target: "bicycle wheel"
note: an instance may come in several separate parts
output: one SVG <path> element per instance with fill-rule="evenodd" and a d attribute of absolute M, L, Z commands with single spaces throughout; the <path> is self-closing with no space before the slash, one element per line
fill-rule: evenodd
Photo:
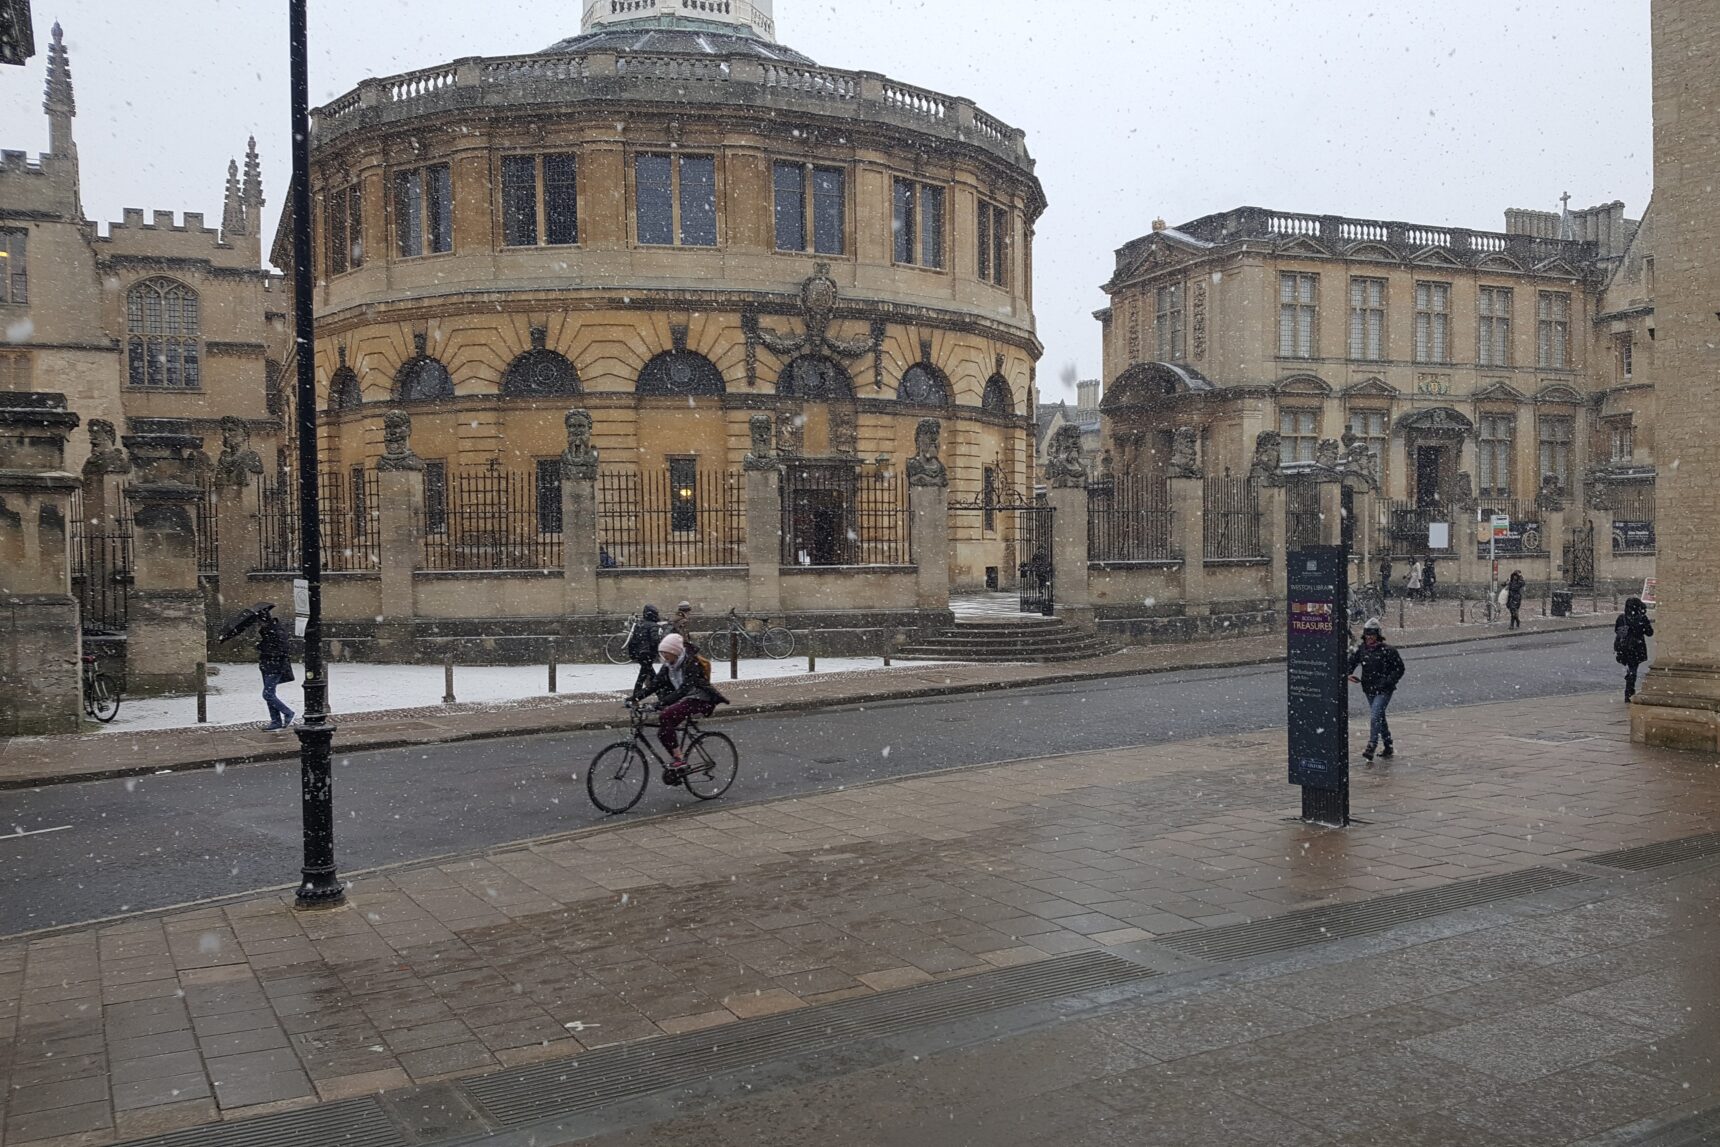
<path fill-rule="evenodd" d="M 791 631 L 782 627 L 771 627 L 764 632 L 762 642 L 765 653 L 772 659 L 784 659 L 793 655 L 795 647 L 795 638 Z"/>
<path fill-rule="evenodd" d="M 689 770 L 685 778 L 685 787 L 697 798 L 708 801 L 722 796 L 733 783 L 738 772 L 738 753 L 731 739 L 721 733 L 705 733 L 694 739 L 688 747 L 686 757 Z"/>
<path fill-rule="evenodd" d="M 601 751 L 589 766 L 586 780 L 589 795 L 594 805 L 602 811 L 612 814 L 625 813 L 638 803 L 646 788 L 649 778 L 649 764 L 642 750 L 633 742 L 618 742 Z"/>
<path fill-rule="evenodd" d="M 606 642 L 604 650 L 605 656 L 612 664 L 623 665 L 628 663 L 627 648 L 630 634 L 622 633 L 612 637 Z"/>
<path fill-rule="evenodd" d="M 118 688 L 108 675 L 98 673 L 92 677 L 89 688 L 89 695 L 86 701 L 90 715 L 102 723 L 109 723 L 114 720 L 119 709 L 120 697 Z"/>
<path fill-rule="evenodd" d="M 714 662 L 727 661 L 730 656 L 730 630 L 714 631 L 701 639 L 695 638 L 694 645 L 706 656 Z M 746 641 L 743 636 L 739 641 L 738 653 L 745 656 Z"/>

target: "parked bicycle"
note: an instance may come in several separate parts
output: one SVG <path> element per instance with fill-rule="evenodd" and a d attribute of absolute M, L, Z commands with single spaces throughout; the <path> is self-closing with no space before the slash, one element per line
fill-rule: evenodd
<path fill-rule="evenodd" d="M 638 627 L 647 626 L 657 630 L 660 637 L 663 630 L 661 623 L 648 623 L 637 616 L 629 618 L 619 634 L 608 639 L 604 650 L 606 658 L 612 663 L 618 665 L 630 664 L 631 660 L 627 652 L 632 637 Z"/>
<path fill-rule="evenodd" d="M 792 631 L 780 626 L 769 626 L 767 618 L 739 617 L 737 609 L 730 609 L 725 628 L 711 632 L 698 646 L 708 656 L 719 660 L 729 655 L 731 634 L 738 643 L 743 653 L 749 649 L 754 653 L 761 652 L 773 659 L 783 659 L 793 655 L 796 643 Z M 756 630 L 748 627 L 756 620 L 760 627 Z"/>
<path fill-rule="evenodd" d="M 118 713 L 121 696 L 117 683 L 107 674 L 97 671 L 97 656 L 86 654 L 82 656 L 82 690 L 84 713 L 103 724 L 112 722 Z"/>
<path fill-rule="evenodd" d="M 1371 618 L 1383 618 L 1386 611 L 1386 601 L 1379 587 L 1370 583 L 1363 583 L 1350 589 L 1350 604 L 1351 620 L 1365 620 Z"/>
<path fill-rule="evenodd" d="M 657 722 L 648 720 L 644 706 L 628 701 L 632 719 L 632 739 L 610 745 L 595 756 L 586 775 L 588 793 L 595 807 L 609 814 L 622 814 L 635 807 L 648 786 L 653 762 L 666 774 L 670 765 L 646 730 L 657 728 Z M 702 732 L 696 719 L 689 719 L 683 729 L 680 753 L 688 768 L 681 783 L 693 795 L 703 801 L 715 800 L 727 792 L 738 774 L 739 754 L 732 740 L 724 734 Z"/>

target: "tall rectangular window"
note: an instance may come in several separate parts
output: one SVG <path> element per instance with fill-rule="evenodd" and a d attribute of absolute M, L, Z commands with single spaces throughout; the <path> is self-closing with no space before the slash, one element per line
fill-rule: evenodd
<path fill-rule="evenodd" d="M 1415 361 L 1422 363 L 1446 363 L 1450 361 L 1450 284 L 1419 281 L 1415 288 Z"/>
<path fill-rule="evenodd" d="M 1377 465 L 1377 476 L 1383 484 L 1385 479 L 1389 445 L 1388 412 L 1379 410 L 1351 410 L 1350 415 L 1350 430 L 1371 452 Z"/>
<path fill-rule="evenodd" d="M 1565 369 L 1569 366 L 1569 344 L 1571 295 L 1563 292 L 1541 292 L 1538 296 L 1537 310 L 1538 322 L 1538 348 L 1537 365 L 1542 368 Z"/>
<path fill-rule="evenodd" d="M 1283 272 L 1280 276 L 1279 357 L 1308 359 L 1314 357 L 1317 333 L 1317 305 L 1318 275 Z"/>
<path fill-rule="evenodd" d="M 640 154 L 635 159 L 635 200 L 637 241 L 643 245 L 671 245 L 713 247 L 717 245 L 717 213 L 714 156 Z"/>
<path fill-rule="evenodd" d="M 896 262 L 936 269 L 944 268 L 945 197 L 944 189 L 898 178 L 894 183 L 893 210 L 894 253 Z"/>
<path fill-rule="evenodd" d="M 776 250 L 798 252 L 812 251 L 819 254 L 841 255 L 845 253 L 846 213 L 846 173 L 840 168 L 815 167 L 791 162 L 778 162 L 773 165 Z"/>
<path fill-rule="evenodd" d="M 1540 444 L 1540 472 L 1543 480 L 1549 476 L 1556 478 L 1562 491 L 1572 489 L 1573 472 L 1572 461 L 1575 427 L 1574 419 L 1566 416 L 1541 416 L 1538 421 Z"/>
<path fill-rule="evenodd" d="M 776 250 L 798 252 L 806 250 L 807 240 L 805 169 L 801 164 L 777 162 L 773 169 Z"/>
<path fill-rule="evenodd" d="M 424 514 L 426 531 L 432 533 L 446 533 L 448 528 L 447 467 L 444 461 L 426 461 L 424 465 Z"/>
<path fill-rule="evenodd" d="M 1507 415 L 1482 415 L 1479 422 L 1478 442 L 1479 492 L 1483 497 L 1505 498 L 1511 496 L 1514 450 L 1515 418 Z"/>
<path fill-rule="evenodd" d="M 1011 227 L 1009 210 L 980 199 L 978 206 L 976 263 L 979 280 L 1002 286 L 1008 286 L 1009 246 Z"/>
<path fill-rule="evenodd" d="M 506 246 L 570 245 L 578 242 L 577 183 L 577 163 L 573 155 L 509 155 L 502 158 L 502 191 L 503 241 Z"/>
<path fill-rule="evenodd" d="M 1283 409 L 1280 414 L 1281 462 L 1285 464 L 1314 461 L 1317 456 L 1319 412 L 1306 409 Z"/>
<path fill-rule="evenodd" d="M 698 527 L 698 485 L 697 458 L 669 458 L 669 474 L 671 490 L 671 530 L 678 532 L 696 531 Z"/>
<path fill-rule="evenodd" d="M 1610 460 L 1614 463 L 1631 463 L 1634 459 L 1634 427 L 1631 419 L 1628 417 L 1607 423 L 1610 449 Z"/>
<path fill-rule="evenodd" d="M 1185 320 L 1183 283 L 1160 286 L 1157 291 L 1156 330 L 1159 361 L 1164 362 L 1181 362 L 1185 356 Z"/>
<path fill-rule="evenodd" d="M 453 212 L 451 170 L 448 164 L 439 164 L 396 174 L 394 186 L 395 226 L 398 256 L 413 257 L 429 253 L 444 253 L 452 250 L 452 216 Z"/>
<path fill-rule="evenodd" d="M 814 250 L 817 254 L 845 255 L 846 214 L 846 172 L 840 168 L 813 167 L 812 172 L 813 194 L 813 228 Z"/>
<path fill-rule="evenodd" d="M 543 534 L 559 534 L 563 532 L 562 491 L 562 460 L 558 458 L 537 461 L 535 486 L 538 533 Z"/>
<path fill-rule="evenodd" d="M 1628 332 L 1619 336 L 1617 340 L 1617 358 L 1620 381 L 1630 381 L 1634 375 L 1634 346 L 1633 335 Z"/>
<path fill-rule="evenodd" d="M 1478 296 L 1478 332 L 1477 361 L 1483 367 L 1510 367 L 1512 363 L 1512 319 L 1513 291 L 1507 288 L 1481 287 Z"/>
<path fill-rule="evenodd" d="M 1349 358 L 1360 361 L 1381 361 L 1384 357 L 1384 337 L 1386 280 L 1372 278 L 1352 278 L 1351 283 L 1351 316 Z"/>
<path fill-rule="evenodd" d="M 0 230 L 0 304 L 25 305 L 29 302 L 26 260 L 27 232 L 23 230 Z"/>
<path fill-rule="evenodd" d="M 324 205 L 325 264 L 330 277 L 363 267 L 364 257 L 362 214 L 362 188 L 356 185 L 328 191 Z"/>
<path fill-rule="evenodd" d="M 996 528 L 997 471 L 995 467 L 985 466 L 982 471 L 982 529 L 986 532 L 993 532 Z"/>

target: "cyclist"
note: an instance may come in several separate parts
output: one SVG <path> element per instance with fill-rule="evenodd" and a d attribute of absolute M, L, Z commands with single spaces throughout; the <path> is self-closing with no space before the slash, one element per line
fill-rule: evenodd
<path fill-rule="evenodd" d="M 687 773 L 687 768 L 679 747 L 679 728 L 690 719 L 710 715 L 718 705 L 729 703 L 728 699 L 712 685 L 707 662 L 690 650 L 684 638 L 675 632 L 661 639 L 658 647 L 663 663 L 651 688 L 639 698 L 657 696 L 660 710 L 659 740 L 669 752 L 672 763 L 664 778 L 666 784 L 681 784 Z"/>
<path fill-rule="evenodd" d="M 626 646 L 626 655 L 629 661 L 637 665 L 639 670 L 631 694 L 636 701 L 647 694 L 656 677 L 656 663 L 658 643 L 661 635 L 660 613 L 654 605 L 643 605 L 639 621 L 634 625 Z"/>

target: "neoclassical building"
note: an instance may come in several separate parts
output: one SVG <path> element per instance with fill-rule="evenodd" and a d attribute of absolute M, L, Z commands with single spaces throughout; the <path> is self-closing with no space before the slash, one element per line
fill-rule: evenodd
<path fill-rule="evenodd" d="M 603 466 L 673 479 L 680 498 L 708 496 L 691 475 L 739 470 L 749 449 L 749 419 L 768 414 L 786 467 L 784 490 L 809 492 L 785 517 L 793 555 L 816 564 L 849 564 L 841 534 L 856 484 L 906 464 L 921 419 L 940 419 L 954 499 L 978 499 L 986 489 L 1031 488 L 1035 365 L 1039 355 L 1032 300 L 1034 226 L 1046 203 L 1022 134 L 962 100 L 866 73 L 826 69 L 776 41 L 771 0 L 599 0 L 586 6 L 580 34 L 533 55 L 462 59 L 403 76 L 369 80 L 315 113 L 316 359 L 327 471 L 371 467 L 383 451 L 383 415 L 396 408 L 412 416 L 414 448 L 430 467 L 429 498 L 457 471 L 531 469 L 554 482 L 570 406 L 589 410 Z M 952 582 L 965 587 L 1016 564 L 1015 545 L 987 515 L 952 521 Z M 275 262 L 289 256 L 283 229 Z"/>

